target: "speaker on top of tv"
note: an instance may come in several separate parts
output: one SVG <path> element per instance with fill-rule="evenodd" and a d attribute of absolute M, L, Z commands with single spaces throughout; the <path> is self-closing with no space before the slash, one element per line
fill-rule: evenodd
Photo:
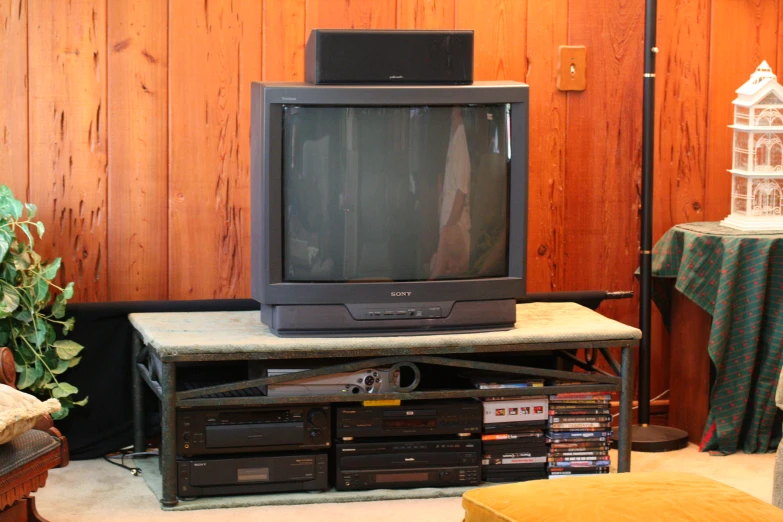
<path fill-rule="evenodd" d="M 313 84 L 471 84 L 473 80 L 473 31 L 378 30 L 335 30 L 313 29 L 306 46 L 306 81 Z"/>

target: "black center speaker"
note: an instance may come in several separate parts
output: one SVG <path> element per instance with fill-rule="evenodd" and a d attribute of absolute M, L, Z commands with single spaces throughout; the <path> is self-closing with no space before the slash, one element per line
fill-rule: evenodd
<path fill-rule="evenodd" d="M 471 84 L 473 80 L 473 31 L 343 30 L 313 29 L 310 34 L 306 47 L 306 79 L 308 83 L 319 84 Z"/>

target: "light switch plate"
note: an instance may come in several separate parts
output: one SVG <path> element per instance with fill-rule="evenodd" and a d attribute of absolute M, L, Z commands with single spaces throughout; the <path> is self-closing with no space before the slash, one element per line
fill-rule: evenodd
<path fill-rule="evenodd" d="M 562 91 L 584 91 L 586 87 L 586 46 L 559 46 L 559 53 L 557 82 L 557 88 Z"/>

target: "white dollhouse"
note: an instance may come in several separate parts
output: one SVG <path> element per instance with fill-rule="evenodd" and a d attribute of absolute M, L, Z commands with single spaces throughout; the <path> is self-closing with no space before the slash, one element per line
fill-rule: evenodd
<path fill-rule="evenodd" d="M 735 109 L 734 124 L 730 126 L 734 131 L 732 174 L 732 189 L 731 214 L 721 222 L 722 226 L 743 230 L 783 230 L 783 87 L 778 82 L 767 62 L 763 61 L 747 82 L 736 91 L 738 96 L 733 102 Z"/>

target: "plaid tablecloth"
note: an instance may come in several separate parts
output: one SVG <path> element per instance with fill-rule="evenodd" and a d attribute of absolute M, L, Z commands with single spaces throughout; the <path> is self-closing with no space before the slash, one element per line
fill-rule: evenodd
<path fill-rule="evenodd" d="M 673 278 L 674 287 L 712 316 L 712 325 L 708 347 L 709 355 L 716 369 L 716 376 L 710 399 L 710 409 L 701 445 L 702 450 L 730 454 L 740 448 L 749 453 L 766 452 L 775 447 L 780 440 L 773 440 L 774 423 L 777 412 L 775 394 L 781 368 L 781 353 L 783 349 L 783 233 L 744 232 L 722 227 L 715 223 L 692 223 L 674 226 L 656 244 L 653 251 L 653 276 L 659 278 Z M 668 317 L 668 300 L 665 292 L 656 292 L 656 300 L 664 315 Z M 674 358 L 678 347 L 672 347 Z"/>

